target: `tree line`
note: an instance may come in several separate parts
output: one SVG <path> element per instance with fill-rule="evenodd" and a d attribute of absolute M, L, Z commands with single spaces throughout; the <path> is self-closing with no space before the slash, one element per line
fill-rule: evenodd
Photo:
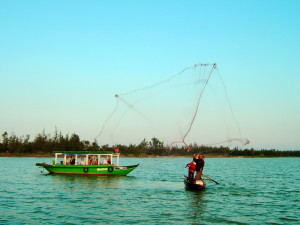
<path fill-rule="evenodd" d="M 187 152 L 186 147 L 178 146 L 166 147 L 164 143 L 156 138 L 155 137 L 148 141 L 145 139 L 138 144 L 122 145 L 118 145 L 110 146 L 106 144 L 100 146 L 96 140 L 92 142 L 85 140 L 81 140 L 79 136 L 74 133 L 71 135 L 67 134 L 63 135 L 55 129 L 54 135 L 52 136 L 44 131 L 36 135 L 32 142 L 29 135 L 18 137 L 14 134 L 8 135 L 7 131 L 2 134 L 2 139 L 0 143 L 0 154 L 5 155 L 33 155 L 37 154 L 42 155 L 50 154 L 54 151 L 111 151 L 115 148 L 119 148 L 122 155 L 127 156 L 149 156 L 153 155 L 162 156 L 189 156 L 194 153 L 201 153 L 209 155 L 232 156 L 268 157 L 300 157 L 300 151 L 281 151 L 273 149 L 269 150 L 241 149 L 236 148 L 232 149 L 223 146 L 217 147 L 198 145 L 195 143 L 189 145 L 191 151 Z"/>

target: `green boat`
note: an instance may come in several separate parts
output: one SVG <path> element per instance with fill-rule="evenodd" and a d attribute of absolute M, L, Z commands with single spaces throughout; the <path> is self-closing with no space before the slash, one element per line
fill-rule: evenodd
<path fill-rule="evenodd" d="M 36 163 L 36 166 L 42 167 L 46 169 L 50 174 L 77 174 L 90 175 L 121 176 L 125 176 L 135 169 L 139 164 L 127 166 L 119 166 L 119 160 L 120 154 L 116 152 L 110 153 L 112 152 L 55 152 L 55 160 L 52 161 L 52 165 L 45 163 Z"/>

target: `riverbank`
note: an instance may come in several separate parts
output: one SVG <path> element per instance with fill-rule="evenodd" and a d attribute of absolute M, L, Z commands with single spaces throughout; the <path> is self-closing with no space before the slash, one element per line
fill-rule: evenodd
<path fill-rule="evenodd" d="M 122 155 L 121 153 L 120 157 L 125 158 L 189 158 L 193 157 L 193 154 L 189 155 L 171 155 L 167 156 L 153 155 L 144 155 L 146 154 L 140 155 L 132 155 L 134 154 Z M 270 158 L 289 157 L 300 157 L 298 156 L 234 156 L 230 155 L 210 154 L 205 154 L 205 157 L 208 158 Z M 43 158 L 47 157 L 49 158 L 53 158 L 54 156 L 54 154 L 45 154 L 41 153 L 33 154 L 26 154 L 22 153 L 18 154 L 0 153 L 0 157 L 28 157 Z"/>

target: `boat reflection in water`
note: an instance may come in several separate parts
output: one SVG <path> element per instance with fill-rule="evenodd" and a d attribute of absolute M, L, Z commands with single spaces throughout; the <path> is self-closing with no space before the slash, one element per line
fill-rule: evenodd
<path fill-rule="evenodd" d="M 48 182 L 52 183 L 52 187 L 61 188 L 65 189 L 68 191 L 78 189 L 83 189 L 88 190 L 99 189 L 97 190 L 104 189 L 118 189 L 122 186 L 122 182 L 124 183 L 123 179 L 129 179 L 132 177 L 128 176 L 91 176 L 72 174 L 53 174 L 49 173 L 43 175 L 48 178 L 46 182 Z"/>

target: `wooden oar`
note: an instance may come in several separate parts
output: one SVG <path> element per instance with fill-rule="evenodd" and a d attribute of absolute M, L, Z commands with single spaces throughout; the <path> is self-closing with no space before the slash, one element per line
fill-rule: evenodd
<path fill-rule="evenodd" d="M 202 176 L 203 176 L 216 183 L 216 184 L 220 184 L 218 182 L 212 179 L 206 175 L 202 174 Z"/>

